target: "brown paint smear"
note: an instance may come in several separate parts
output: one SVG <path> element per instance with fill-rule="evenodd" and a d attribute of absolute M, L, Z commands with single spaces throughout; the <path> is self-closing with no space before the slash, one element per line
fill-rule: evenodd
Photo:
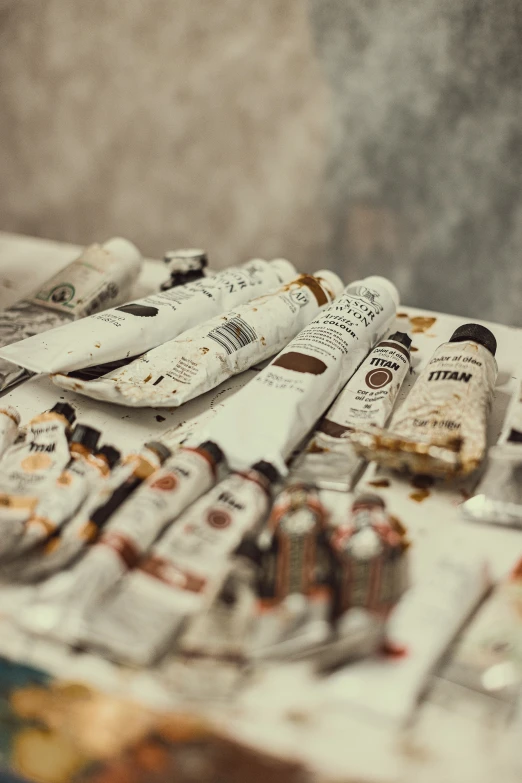
<path fill-rule="evenodd" d="M 316 358 L 297 352 L 291 351 L 280 356 L 272 365 L 277 366 L 297 372 L 302 373 L 309 373 L 315 375 L 319 375 L 325 372 L 327 368 L 326 364 L 322 361 Z"/>
<path fill-rule="evenodd" d="M 332 421 L 325 418 L 318 423 L 317 430 L 322 432 L 332 437 L 337 438 L 341 438 L 347 432 L 353 431 L 351 429 Z"/>
<path fill-rule="evenodd" d="M 424 333 L 433 326 L 436 322 L 436 317 L 418 316 L 409 318 L 412 328 L 412 333 Z"/>
<path fill-rule="evenodd" d="M 386 488 L 390 486 L 390 480 L 386 478 L 382 478 L 384 479 L 378 479 L 368 482 L 368 485 L 377 488 Z"/>
<path fill-rule="evenodd" d="M 310 290 L 313 294 L 316 299 L 319 306 L 321 306 L 328 303 L 328 297 L 316 278 L 308 275 L 304 275 L 300 277 L 300 282 Z M 333 298 L 333 291 L 332 296 Z"/>
<path fill-rule="evenodd" d="M 422 502 L 429 497 L 431 493 L 430 493 L 429 489 L 422 489 L 418 491 L 410 493 L 409 498 L 414 501 L 418 503 Z"/>

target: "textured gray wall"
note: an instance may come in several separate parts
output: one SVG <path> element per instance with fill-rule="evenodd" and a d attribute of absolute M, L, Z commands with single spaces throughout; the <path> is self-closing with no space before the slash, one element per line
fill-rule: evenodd
<path fill-rule="evenodd" d="M 161 253 L 167 246 L 206 245 L 217 267 L 253 255 L 286 255 L 307 270 L 330 264 L 347 278 L 378 271 L 396 279 L 406 303 L 522 325 L 522 195 L 522 2 L 513 0 L 230 0 L 0 0 L 0 228 L 80 242 L 119 233 L 132 237 L 148 255 Z"/>

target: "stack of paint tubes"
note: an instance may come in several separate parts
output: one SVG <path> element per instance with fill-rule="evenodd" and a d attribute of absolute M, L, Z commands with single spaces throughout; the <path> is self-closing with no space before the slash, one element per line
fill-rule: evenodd
<path fill-rule="evenodd" d="M 169 653 L 242 661 L 309 660 L 318 671 L 329 671 L 350 660 L 399 647 L 389 630 L 416 612 L 427 616 L 426 591 L 408 590 L 408 534 L 377 495 L 355 496 L 340 521 L 333 522 L 329 508 L 352 492 L 366 460 L 375 460 L 392 468 L 447 478 L 475 473 L 485 459 L 487 418 L 496 376 L 495 337 L 478 324 L 464 324 L 435 353 L 388 425 L 396 399 L 410 368 L 410 337 L 403 332 L 390 333 L 400 299 L 393 283 L 376 275 L 343 287 L 338 276 L 326 270 L 300 276 L 287 260 L 258 260 L 211 275 L 202 272 L 207 260 L 201 251 L 181 255 L 183 284 L 28 338 L 1 350 L 0 356 L 32 372 L 50 374 L 57 385 L 95 398 L 131 406 L 179 406 L 229 378 L 274 356 L 271 362 L 173 452 L 158 441 L 123 459 L 110 447 L 97 448 L 98 433 L 82 424 L 71 430 L 74 411 L 64 404 L 32 420 L 16 443 L 16 414 L 11 409 L 2 414 L 6 434 L 0 472 L 0 575 L 6 582 L 43 583 L 29 605 L 17 612 L 16 622 L 29 631 L 95 649 L 120 662 L 147 666 Z M 493 461 L 495 478 L 468 507 L 475 518 L 504 519 L 505 499 L 491 490 L 520 469 L 521 401 L 518 394 Z M 448 641 L 488 586 L 479 565 L 458 583 L 468 594 L 466 606 L 446 621 Z M 520 493 L 509 498 L 511 520 L 522 509 Z M 429 662 L 439 653 L 440 634 L 426 653 Z"/>

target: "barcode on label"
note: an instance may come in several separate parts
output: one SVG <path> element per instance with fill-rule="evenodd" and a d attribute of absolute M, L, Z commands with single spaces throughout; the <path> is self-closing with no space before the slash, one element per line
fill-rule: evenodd
<path fill-rule="evenodd" d="M 224 348 L 228 355 L 251 343 L 258 339 L 255 330 L 239 316 L 230 319 L 222 325 L 211 330 L 207 335 Z"/>

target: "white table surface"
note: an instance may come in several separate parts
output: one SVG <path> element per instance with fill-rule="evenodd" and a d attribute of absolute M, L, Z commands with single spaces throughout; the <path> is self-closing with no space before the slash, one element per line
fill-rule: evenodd
<path fill-rule="evenodd" d="M 222 726 L 251 743 L 307 761 L 321 775 L 337 780 L 374 780 L 407 783 L 486 783 L 520 781 L 522 772 L 522 749 L 502 703 L 451 686 L 435 677 L 410 726 L 397 731 L 350 711 L 325 703 L 320 684 L 312 683 L 306 667 L 284 667 L 250 684 L 236 703 L 211 710 Z M 413 579 L 430 567 L 436 553 L 448 548 L 481 555 L 488 561 L 494 580 L 506 575 L 522 553 L 522 532 L 468 524 L 460 520 L 458 508 L 466 485 L 461 482 L 453 486 L 438 485 L 422 503 L 414 502 L 408 480 L 386 472 L 390 487 L 380 490 L 390 509 L 407 526 L 412 540 Z M 3 394 L 2 401 L 16 405 L 24 419 L 64 399 L 75 403 L 78 419 L 102 429 L 106 438 L 127 451 L 172 427 L 172 442 L 179 437 L 174 428 L 209 414 L 254 374 L 253 369 L 178 410 L 138 410 L 103 404 L 57 389 L 46 378 L 34 378 Z M 31 644 L 5 622 L 0 627 L 0 653 L 44 667 L 63 677 L 86 680 L 109 690 L 135 695 L 139 699 L 167 709 L 177 704 L 175 688 L 166 687 L 157 672 L 131 673 L 89 654 L 70 656 L 66 650 L 47 643 Z M 78 247 L 0 233 L 0 306 L 4 307 L 32 290 L 77 255 Z M 497 336 L 499 373 L 489 431 L 490 443 L 498 436 L 514 381 L 519 374 L 522 339 L 522 330 L 484 322 Z M 414 367 L 416 371 L 464 319 L 401 307 L 396 328 L 408 329 L 411 317 L 424 314 L 436 316 L 436 322 L 426 333 L 414 334 Z M 136 296 L 155 289 L 166 276 L 162 265 L 147 261 L 137 286 Z M 371 465 L 358 487 L 374 477 Z M 407 393 L 415 379 L 414 373 L 402 393 Z"/>

